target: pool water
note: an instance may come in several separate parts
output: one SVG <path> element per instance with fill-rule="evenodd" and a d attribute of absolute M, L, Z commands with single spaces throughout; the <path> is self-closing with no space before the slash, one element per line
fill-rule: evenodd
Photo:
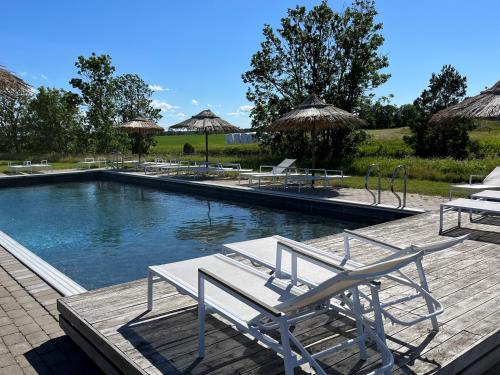
<path fill-rule="evenodd" d="M 147 266 L 194 258 L 222 251 L 222 244 L 278 234 L 300 241 L 341 232 L 345 228 L 360 228 L 363 223 L 347 222 L 324 217 L 239 203 L 234 203 L 196 196 L 169 192 L 133 185 L 111 182 L 95 181 L 82 183 L 67 183 L 16 188 L 0 189 L 0 229 L 87 289 L 93 289 L 138 279 L 147 276 Z"/>

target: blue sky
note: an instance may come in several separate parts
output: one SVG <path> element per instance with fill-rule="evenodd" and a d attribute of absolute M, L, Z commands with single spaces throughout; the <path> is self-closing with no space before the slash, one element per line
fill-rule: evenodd
<path fill-rule="evenodd" d="M 18 74 L 35 87 L 42 85 L 69 88 L 68 81 L 77 74 L 74 64 L 78 55 L 88 55 L 92 52 L 111 54 L 118 73 L 136 73 L 159 90 L 153 95 L 157 105 L 163 108 L 161 125 L 168 126 L 209 107 L 221 116 L 241 127 L 249 127 L 248 111 L 249 105 L 245 97 L 246 88 L 241 79 L 241 74 L 248 69 L 251 56 L 257 50 L 262 39 L 261 32 L 264 22 L 276 26 L 289 8 L 301 3 L 309 8 L 319 1 L 260 0 L 160 1 L 45 1 L 26 0 L 5 2 L 2 7 L 4 16 L 0 25 L 0 63 Z M 388 54 L 390 65 L 387 71 L 393 75 L 389 82 L 374 91 L 376 95 L 394 94 L 393 103 L 401 104 L 413 101 L 427 85 L 431 73 L 439 71 L 442 65 L 450 63 L 468 77 L 468 94 L 473 95 L 500 79 L 500 21 L 500 0 L 424 0 L 414 1 L 392 0 L 377 0 L 378 21 L 385 23 L 383 33 L 386 39 L 382 52 Z M 348 2 L 330 1 L 330 6 L 341 10 Z"/>

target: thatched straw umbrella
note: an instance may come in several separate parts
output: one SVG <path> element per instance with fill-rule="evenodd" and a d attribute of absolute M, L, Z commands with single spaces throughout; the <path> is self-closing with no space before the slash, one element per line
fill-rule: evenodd
<path fill-rule="evenodd" d="M 121 130 L 129 134 L 137 134 L 139 137 L 139 163 L 141 159 L 141 151 L 142 138 L 146 135 L 162 134 L 166 130 L 151 120 L 142 117 L 138 117 L 133 120 L 124 123 L 118 126 L 120 130 Z"/>
<path fill-rule="evenodd" d="M 499 81 L 490 88 L 483 91 L 478 95 L 473 97 L 468 98 L 455 105 L 440 111 L 433 116 L 430 121 L 434 123 L 441 122 L 447 122 L 452 120 L 471 119 L 483 119 L 500 120 L 500 81 Z"/>
<path fill-rule="evenodd" d="M 169 129 L 183 129 L 203 133 L 205 134 L 206 158 L 206 162 L 208 162 L 208 133 L 229 133 L 240 132 L 240 129 L 214 114 L 211 110 L 207 109 L 188 119 L 179 123 L 169 127 Z"/>
<path fill-rule="evenodd" d="M 31 88 L 25 81 L 15 75 L 4 68 L 5 67 L 0 66 L 0 94 L 10 96 L 12 92 L 29 92 Z"/>
<path fill-rule="evenodd" d="M 332 129 L 339 127 L 351 125 L 360 126 L 366 124 L 364 120 L 344 110 L 338 108 L 321 100 L 316 94 L 312 94 L 297 107 L 284 115 L 267 127 L 267 131 L 279 131 L 302 130 L 311 131 L 312 145 L 312 167 L 314 170 L 316 162 L 315 158 L 316 138 L 316 130 Z"/>

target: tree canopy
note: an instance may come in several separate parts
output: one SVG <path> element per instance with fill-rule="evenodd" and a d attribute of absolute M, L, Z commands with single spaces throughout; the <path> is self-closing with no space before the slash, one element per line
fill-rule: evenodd
<path fill-rule="evenodd" d="M 260 130 L 304 100 L 311 93 L 315 93 L 327 102 L 347 111 L 355 111 L 359 109 L 361 100 L 366 91 L 376 87 L 388 80 L 390 75 L 381 71 L 388 66 L 388 58 L 378 51 L 384 40 L 381 33 L 382 24 L 375 21 L 377 13 L 374 2 L 367 0 L 356 0 L 342 12 L 335 12 L 325 0 L 308 11 L 304 6 L 288 9 L 287 16 L 282 19 L 279 29 L 274 30 L 269 24 L 263 27 L 263 41 L 259 50 L 251 57 L 251 69 L 242 75 L 243 81 L 248 84 L 247 99 L 255 104 L 251 112 L 252 127 Z M 272 146 L 275 151 L 291 150 L 297 156 L 304 156 L 304 150 L 310 149 L 310 140 L 300 132 L 291 132 L 263 138 L 264 143 Z M 319 131 L 319 149 L 330 151 L 322 157 L 337 157 L 346 156 L 340 137 L 346 134 L 336 134 L 339 130 Z M 358 142 L 364 138 L 358 130 L 349 129 L 348 133 L 359 133 L 351 137 L 344 138 Z"/>
<path fill-rule="evenodd" d="M 435 113 L 459 102 L 465 97 L 467 86 L 467 78 L 463 76 L 452 65 L 444 65 L 439 73 L 432 73 L 428 86 L 413 103 L 418 112 L 413 122 L 409 124 L 413 135 L 404 138 L 406 142 L 414 147 L 416 156 L 427 157 L 445 157 L 464 158 L 474 146 L 467 133 L 475 127 L 471 121 L 464 121 L 436 124 L 429 123 L 431 116 Z"/>
<path fill-rule="evenodd" d="M 79 93 L 54 88 L 42 87 L 32 90 L 18 78 L 14 77 L 0 85 L 0 152 L 26 152 L 66 154 L 71 153 L 105 153 L 123 150 L 131 145 L 134 152 L 140 146 L 143 151 L 154 143 L 151 137 L 133 137 L 123 133 L 115 126 L 123 122 L 131 120 L 139 116 L 146 117 L 156 121 L 161 118 L 160 110 L 152 106 L 151 96 L 153 92 L 143 80 L 136 74 L 115 75 L 115 68 L 109 55 L 97 55 L 93 53 L 89 57 L 79 56 L 75 64 L 78 76 L 69 82 Z"/>

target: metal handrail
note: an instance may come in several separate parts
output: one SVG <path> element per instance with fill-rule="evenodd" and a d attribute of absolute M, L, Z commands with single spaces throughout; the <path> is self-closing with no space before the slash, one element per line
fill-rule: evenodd
<path fill-rule="evenodd" d="M 372 195 L 373 199 L 373 204 L 376 205 L 381 203 L 381 173 L 379 165 L 374 163 L 369 165 L 367 171 L 365 178 L 365 189 Z M 376 196 L 368 187 L 368 179 L 373 169 L 376 169 L 377 173 L 378 181 L 378 195 Z"/>
<path fill-rule="evenodd" d="M 408 169 L 406 165 L 398 165 L 394 170 L 391 177 L 391 181 L 390 186 L 391 192 L 395 195 L 398 200 L 398 204 L 397 208 L 399 208 L 403 209 L 406 205 L 407 185 L 407 181 Z M 399 194 L 397 194 L 394 190 L 394 185 L 395 179 L 397 175 L 400 170 L 403 170 L 403 201 L 401 201 Z"/>

